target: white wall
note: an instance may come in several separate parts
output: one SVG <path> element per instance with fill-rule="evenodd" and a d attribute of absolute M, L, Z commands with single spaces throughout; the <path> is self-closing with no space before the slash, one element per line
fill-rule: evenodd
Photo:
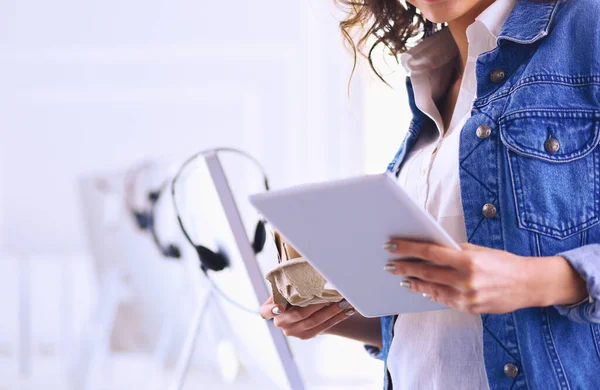
<path fill-rule="evenodd" d="M 380 44 L 373 52 L 372 57 L 374 64 L 386 82 L 385 84 L 378 78 L 366 62 L 361 62 L 361 72 L 364 76 L 363 89 L 363 120 L 365 132 L 363 147 L 365 155 L 365 171 L 371 173 L 379 172 L 387 166 L 397 151 L 407 131 L 412 115 L 410 110 L 406 88 L 406 73 L 400 62 L 390 56 L 384 45 Z"/>
<path fill-rule="evenodd" d="M 0 50 L 2 58 L 0 77 L 1 134 L 0 213 L 4 227 L 0 243 L 5 250 L 32 252 L 68 252 L 85 250 L 74 179 L 87 172 L 121 169 L 142 158 L 156 156 L 176 158 L 208 146 L 225 145 L 247 148 L 264 162 L 277 186 L 358 172 L 363 166 L 360 89 L 354 88 L 351 106 L 345 93 L 351 62 L 342 48 L 332 3 L 320 1 L 178 1 L 142 0 L 104 2 L 8 0 L 0 3 Z"/>

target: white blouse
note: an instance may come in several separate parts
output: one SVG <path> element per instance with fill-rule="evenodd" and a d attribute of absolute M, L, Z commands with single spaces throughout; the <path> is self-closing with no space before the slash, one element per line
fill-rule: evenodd
<path fill-rule="evenodd" d="M 444 129 L 442 118 L 435 102 L 444 97 L 449 85 L 459 54 L 450 32 L 446 29 L 428 38 L 401 56 L 401 62 L 411 76 L 417 107 L 433 120 L 435 126 L 424 127 L 415 145 L 408 154 L 398 177 L 399 182 L 415 200 L 437 220 L 453 239 L 460 243 L 467 241 L 460 194 L 458 153 L 460 131 L 470 116 L 472 104 L 476 97 L 476 61 L 479 54 L 496 48 L 496 38 L 517 0 L 496 0 L 467 28 L 468 55 L 457 101 L 449 127 Z M 483 358 L 483 331 L 480 317 L 450 309 L 437 311 L 399 315 L 394 327 L 394 335 L 388 357 L 388 365 L 394 389 L 489 389 Z"/>

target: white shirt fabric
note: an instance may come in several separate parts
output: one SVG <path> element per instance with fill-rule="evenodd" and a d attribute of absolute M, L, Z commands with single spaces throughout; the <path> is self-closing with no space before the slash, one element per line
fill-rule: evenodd
<path fill-rule="evenodd" d="M 436 102 L 443 98 L 450 84 L 453 71 L 459 59 L 458 50 L 448 29 L 429 37 L 401 56 L 402 65 L 411 76 L 417 107 L 432 119 L 436 126 L 424 127 L 417 141 L 407 156 L 398 178 L 399 182 L 412 197 L 440 223 L 453 239 L 460 243 L 467 241 L 459 184 L 459 138 L 461 129 L 469 118 L 476 95 L 476 60 L 479 55 L 496 47 L 496 38 L 517 0 L 496 0 L 467 28 L 468 55 L 457 101 L 449 127 L 445 129 Z M 483 358 L 483 329 L 479 316 L 448 309 L 437 311 L 399 315 L 394 327 L 394 335 L 388 357 L 388 365 L 394 389 L 426 390 L 431 389 L 489 389 Z"/>

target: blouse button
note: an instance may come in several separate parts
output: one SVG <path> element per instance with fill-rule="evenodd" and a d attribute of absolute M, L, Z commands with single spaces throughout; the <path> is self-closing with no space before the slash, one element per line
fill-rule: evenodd
<path fill-rule="evenodd" d="M 558 140 L 554 138 L 548 138 L 545 142 L 544 147 L 545 145 L 545 150 L 549 153 L 556 153 L 560 148 L 560 144 Z"/>
<path fill-rule="evenodd" d="M 496 217 L 497 213 L 497 209 L 496 208 L 493 204 L 489 203 L 488 203 L 483 206 L 482 212 L 485 218 L 492 218 Z"/>
<path fill-rule="evenodd" d="M 507 377 L 511 378 L 515 378 L 518 374 L 519 371 L 517 366 L 511 363 L 504 365 L 504 372 Z"/>
<path fill-rule="evenodd" d="M 490 72 L 490 78 L 492 82 L 497 84 L 502 82 L 505 78 L 505 72 L 501 69 L 495 69 Z"/>
<path fill-rule="evenodd" d="M 476 130 L 476 134 L 478 138 L 483 139 L 488 138 L 491 134 L 491 128 L 487 125 L 480 125 Z"/>

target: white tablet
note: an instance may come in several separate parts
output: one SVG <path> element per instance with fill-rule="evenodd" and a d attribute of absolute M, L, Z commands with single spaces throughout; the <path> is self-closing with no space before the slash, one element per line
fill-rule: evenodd
<path fill-rule="evenodd" d="M 381 247 L 391 236 L 422 241 L 427 241 L 461 250 L 457 244 L 430 215 L 417 205 L 407 193 L 398 185 L 394 176 L 389 171 L 380 174 L 366 175 L 328 182 L 304 185 L 252 195 L 249 200 L 262 214 L 275 230 L 279 232 L 365 317 L 376 317 L 388 315 L 441 309 L 445 307 L 400 287 L 401 277 L 392 275 L 382 269 L 389 259 L 396 258 Z"/>

